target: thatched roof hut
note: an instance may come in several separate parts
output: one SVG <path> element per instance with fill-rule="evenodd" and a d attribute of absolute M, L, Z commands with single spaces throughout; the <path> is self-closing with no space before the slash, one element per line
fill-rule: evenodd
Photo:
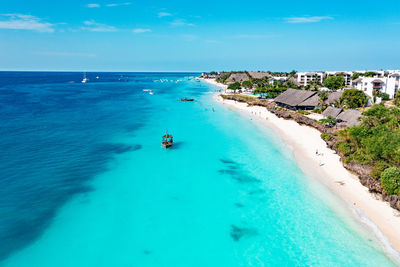
<path fill-rule="evenodd" d="M 361 117 L 362 113 L 362 111 L 357 110 L 353 109 L 349 109 L 341 113 L 337 116 L 337 120 L 341 121 L 340 125 L 343 126 L 349 127 L 353 126 L 360 125 L 361 121 L 358 119 Z"/>
<path fill-rule="evenodd" d="M 292 89 L 288 89 L 273 100 L 278 104 L 284 106 L 288 108 L 294 109 L 306 107 L 306 106 L 300 106 L 300 104 L 312 97 L 318 94 L 317 93 L 317 92 L 301 90 Z M 311 102 L 309 103 L 304 103 L 307 104 L 313 103 L 315 102 L 315 98 L 309 101 Z"/>
<path fill-rule="evenodd" d="M 248 75 L 245 73 L 232 73 L 228 79 L 226 81 L 227 83 L 231 83 L 238 82 L 248 81 L 249 79 Z"/>
<path fill-rule="evenodd" d="M 331 92 L 328 96 L 327 100 L 324 102 L 330 105 L 335 104 L 337 102 L 339 102 L 341 97 L 342 97 L 343 93 L 343 91 L 338 91 L 334 92 Z"/>
<path fill-rule="evenodd" d="M 343 112 L 343 109 L 339 108 L 337 108 L 329 106 L 325 110 L 322 114 L 325 118 L 331 117 L 333 118 L 337 118 L 339 114 Z"/>
<path fill-rule="evenodd" d="M 249 72 L 250 77 L 251 77 L 255 79 L 262 79 L 266 77 L 268 78 L 272 76 L 269 73 L 265 72 Z"/>
<path fill-rule="evenodd" d="M 320 99 L 318 95 L 319 94 L 314 94 L 314 95 L 297 105 L 300 107 L 307 108 L 313 108 L 319 105 Z"/>

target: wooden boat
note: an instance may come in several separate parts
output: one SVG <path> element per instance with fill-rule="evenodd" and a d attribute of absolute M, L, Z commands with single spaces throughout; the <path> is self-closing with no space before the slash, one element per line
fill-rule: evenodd
<path fill-rule="evenodd" d="M 173 144 L 173 136 L 167 133 L 165 133 L 167 134 L 163 136 L 162 146 L 165 148 L 170 148 Z"/>
<path fill-rule="evenodd" d="M 192 98 L 181 98 L 180 101 L 187 102 L 191 102 L 195 100 Z"/>

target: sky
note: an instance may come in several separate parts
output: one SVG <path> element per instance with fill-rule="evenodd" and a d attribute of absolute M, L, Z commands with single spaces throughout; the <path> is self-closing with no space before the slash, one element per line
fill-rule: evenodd
<path fill-rule="evenodd" d="M 0 70 L 131 71 L 227 71 L 231 70 L 276 71 L 360 70 L 369 69 L 400 69 L 400 2 L 396 0 L 369 1 L 347 0 L 323 1 L 319 0 L 253 1 L 192 1 L 82 0 L 57 1 L 51 0 L 2 0 L 0 4 Z"/>

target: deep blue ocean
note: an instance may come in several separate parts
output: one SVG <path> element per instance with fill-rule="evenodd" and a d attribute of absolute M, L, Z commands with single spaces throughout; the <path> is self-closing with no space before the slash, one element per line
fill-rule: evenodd
<path fill-rule="evenodd" d="M 271 130 L 261 128 L 237 113 L 213 101 L 214 91 L 219 89 L 188 77 L 199 75 L 195 73 L 87 73 L 88 83 L 81 83 L 83 73 L 41 72 L 0 72 L 0 265 L 9 266 L 277 266 L 393 266 L 391 260 L 374 236 L 352 216 L 344 204 L 319 183 L 304 175 L 283 143 Z M 172 150 L 161 149 L 161 137 L 167 130 L 174 135 L 176 142 Z M 194 97 L 196 102 L 178 102 L 180 97 Z"/>

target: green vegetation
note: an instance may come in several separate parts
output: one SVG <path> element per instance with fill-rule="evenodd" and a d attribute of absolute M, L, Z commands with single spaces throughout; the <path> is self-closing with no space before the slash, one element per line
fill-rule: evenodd
<path fill-rule="evenodd" d="M 298 110 L 297 112 L 304 115 L 308 115 L 312 113 L 302 110 Z"/>
<path fill-rule="evenodd" d="M 313 109 L 313 112 L 319 114 L 321 114 L 322 113 L 322 109 L 318 108 Z"/>
<path fill-rule="evenodd" d="M 396 106 L 400 107 L 400 94 L 398 93 L 397 93 L 394 99 L 394 102 L 393 102 Z"/>
<path fill-rule="evenodd" d="M 253 87 L 253 82 L 249 80 L 250 81 L 244 81 L 243 80 L 242 85 L 244 88 L 248 88 L 249 89 Z"/>
<path fill-rule="evenodd" d="M 399 169 L 395 167 L 391 167 L 382 172 L 381 181 L 382 186 L 386 192 L 390 195 L 395 194 L 400 194 L 400 169 Z"/>
<path fill-rule="evenodd" d="M 239 82 L 235 82 L 231 84 L 228 86 L 228 89 L 234 90 L 236 93 L 236 89 L 237 90 L 241 89 L 241 84 Z"/>
<path fill-rule="evenodd" d="M 343 94 L 340 100 L 340 104 L 344 107 L 349 108 L 355 108 L 364 107 L 367 102 L 367 96 L 362 91 L 355 89 L 346 89 Z"/>
<path fill-rule="evenodd" d="M 258 89 L 254 90 L 254 94 L 259 94 L 267 96 L 269 98 L 274 98 L 278 96 L 288 88 L 285 87 L 265 87 L 261 88 L 256 88 Z"/>
<path fill-rule="evenodd" d="M 361 125 L 345 129 L 339 132 L 337 136 L 338 141 L 335 145 L 341 153 L 347 157 L 346 162 L 352 162 L 370 165 L 375 169 L 370 174 L 376 178 L 380 177 L 383 187 L 388 194 L 399 193 L 399 182 L 395 188 L 395 181 L 399 181 L 399 171 L 394 171 L 391 167 L 400 168 L 400 109 L 396 107 L 387 108 L 381 104 L 375 106 L 364 112 Z"/>
<path fill-rule="evenodd" d="M 390 98 L 389 94 L 385 93 L 378 93 L 377 96 L 379 97 L 384 101 L 386 101 L 390 99 Z"/>
<path fill-rule="evenodd" d="M 354 73 L 352 77 L 352 80 L 354 80 L 358 79 L 361 75 L 361 73 Z"/>
<path fill-rule="evenodd" d="M 248 95 L 236 94 L 234 95 L 221 95 L 222 98 L 230 100 L 235 100 L 241 102 L 250 102 L 256 100 L 256 97 L 254 96 Z"/>
<path fill-rule="evenodd" d="M 322 139 L 326 141 L 331 141 L 333 138 L 333 136 L 329 134 L 326 134 L 322 133 L 321 136 Z"/>
<path fill-rule="evenodd" d="M 319 122 L 326 125 L 326 126 L 333 127 L 337 122 L 337 120 L 331 116 L 327 117 L 329 118 L 324 119 L 320 119 Z"/>
<path fill-rule="evenodd" d="M 323 83 L 324 83 L 324 87 L 325 86 L 331 90 L 335 91 L 344 87 L 345 83 L 345 80 L 343 76 L 330 76 L 325 79 Z"/>

